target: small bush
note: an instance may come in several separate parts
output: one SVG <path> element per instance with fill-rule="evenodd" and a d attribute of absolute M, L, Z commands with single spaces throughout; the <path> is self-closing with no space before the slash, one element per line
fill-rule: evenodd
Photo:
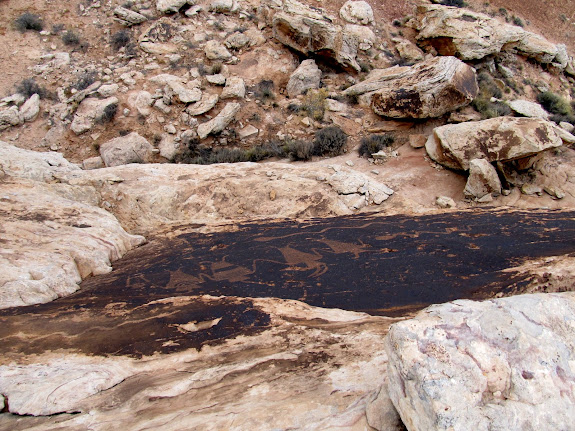
<path fill-rule="evenodd" d="M 575 124 L 575 113 L 572 106 L 570 105 L 568 101 L 559 95 L 549 91 L 537 94 L 537 100 L 543 107 L 546 110 L 552 115 L 551 120 L 558 123 L 563 121 Z"/>
<path fill-rule="evenodd" d="M 106 107 L 102 116 L 99 120 L 99 123 L 104 124 L 111 122 L 114 118 L 117 112 L 118 106 L 118 104 L 111 104 Z"/>
<path fill-rule="evenodd" d="M 273 100 L 275 97 L 274 90 L 275 86 L 273 80 L 261 80 L 257 85 L 254 92 L 256 98 L 262 101 L 269 100 Z"/>
<path fill-rule="evenodd" d="M 524 24 L 520 17 L 514 16 L 512 18 L 512 23 L 515 25 L 520 27 L 524 27 Z"/>
<path fill-rule="evenodd" d="M 24 95 L 27 99 L 34 94 L 38 94 L 41 98 L 45 98 L 49 95 L 45 88 L 38 85 L 33 78 L 28 78 L 30 79 L 25 79 L 19 83 L 16 87 L 17 93 Z"/>
<path fill-rule="evenodd" d="M 508 115 L 512 112 L 509 106 L 501 102 L 492 102 L 488 99 L 477 97 L 472 103 L 472 105 L 476 111 L 480 113 L 483 119 L 494 118 L 500 116 Z"/>
<path fill-rule="evenodd" d="M 296 161 L 306 161 L 311 160 L 314 150 L 314 143 L 307 141 L 297 140 L 288 142 L 287 147 L 287 151 L 291 160 Z"/>
<path fill-rule="evenodd" d="M 340 154 L 344 151 L 347 140 L 347 136 L 338 126 L 330 126 L 317 131 L 315 137 L 313 144 L 313 151 L 314 155 L 323 155 L 336 156 Z"/>
<path fill-rule="evenodd" d="M 97 80 L 98 76 L 96 72 L 85 72 L 79 76 L 78 80 L 74 83 L 72 87 L 78 90 L 83 90 L 87 88 L 91 85 Z"/>
<path fill-rule="evenodd" d="M 35 31 L 39 32 L 43 30 L 43 23 L 41 19 L 38 15 L 30 13 L 31 12 L 27 12 L 19 16 L 15 21 L 15 25 L 18 30 L 22 32 L 29 30 Z"/>
<path fill-rule="evenodd" d="M 218 74 L 222 72 L 223 66 L 221 62 L 216 62 L 218 63 L 214 63 L 211 68 L 211 74 L 213 75 Z"/>
<path fill-rule="evenodd" d="M 117 52 L 120 48 L 125 47 L 130 43 L 131 39 L 131 35 L 129 31 L 125 30 L 122 30 L 115 33 L 111 36 L 111 42 L 112 48 Z"/>
<path fill-rule="evenodd" d="M 56 24 L 52 26 L 51 32 L 53 35 L 57 35 L 61 33 L 64 29 L 66 27 L 62 24 Z"/>
<path fill-rule="evenodd" d="M 394 137 L 391 135 L 372 135 L 368 137 L 362 138 L 358 152 L 361 157 L 369 157 L 373 154 L 378 152 L 384 148 L 388 147 L 394 143 Z"/>
<path fill-rule="evenodd" d="M 317 121 L 321 121 L 323 119 L 325 112 L 325 100 L 328 94 L 327 90 L 323 89 L 319 89 L 321 90 L 309 91 L 305 96 L 301 108 L 312 118 Z"/>
<path fill-rule="evenodd" d="M 76 46 L 80 45 L 80 40 L 79 36 L 69 29 L 62 37 L 62 40 L 65 45 L 70 46 Z"/>
<path fill-rule="evenodd" d="M 431 0 L 434 2 L 432 3 L 437 3 L 446 6 L 450 6 L 462 8 L 461 7 L 467 6 L 467 4 L 462 0 Z"/>

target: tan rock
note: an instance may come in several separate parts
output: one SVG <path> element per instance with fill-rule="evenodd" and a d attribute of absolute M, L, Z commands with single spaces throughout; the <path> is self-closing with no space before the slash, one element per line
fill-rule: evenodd
<path fill-rule="evenodd" d="M 131 163 L 144 163 L 149 161 L 151 157 L 153 148 L 151 144 L 146 139 L 135 132 L 133 132 L 125 136 L 118 137 L 104 143 L 100 147 L 100 154 L 104 162 L 107 167 L 123 165 Z"/>
<path fill-rule="evenodd" d="M 426 151 L 433 160 L 450 168 L 468 170 L 470 161 L 474 159 L 485 159 L 490 162 L 514 160 L 532 155 L 548 149 L 561 146 L 563 142 L 556 132 L 554 124 L 540 119 L 504 117 L 499 117 L 494 119 L 441 126 L 435 129 L 426 144 Z"/>
<path fill-rule="evenodd" d="M 114 105 L 118 106 L 119 100 L 115 97 L 110 97 L 105 99 L 87 98 L 82 101 L 77 110 L 71 125 L 71 130 L 78 135 L 86 132 L 90 130 L 95 126 L 97 122 L 102 120 L 106 116 L 108 111 L 113 108 Z"/>
<path fill-rule="evenodd" d="M 411 67 L 401 76 L 394 79 L 381 81 L 381 86 L 373 95 L 371 99 L 371 106 L 376 114 L 388 117 L 399 118 L 423 118 L 438 117 L 448 112 L 469 104 L 476 96 L 478 92 L 477 80 L 474 69 L 454 57 L 437 57 Z"/>
<path fill-rule="evenodd" d="M 220 99 L 237 98 L 244 99 L 246 90 L 244 80 L 240 77 L 233 76 L 227 79 L 225 86 L 220 96 Z"/>
<path fill-rule="evenodd" d="M 209 135 L 213 133 L 218 133 L 224 130 L 230 122 L 234 120 L 235 116 L 242 106 L 238 103 L 231 102 L 227 104 L 217 116 L 210 120 L 204 123 L 199 125 L 197 131 L 200 139 L 205 139 Z"/>
<path fill-rule="evenodd" d="M 187 113 L 190 115 L 195 116 L 203 114 L 211 110 L 217 103 L 220 97 L 216 94 L 203 93 L 202 98 L 197 102 L 193 104 L 188 106 L 185 111 Z"/>
<path fill-rule="evenodd" d="M 289 97 L 292 98 L 305 93 L 311 89 L 318 89 L 319 87 L 322 73 L 313 59 L 309 59 L 303 61 L 291 75 L 288 82 L 286 89 Z"/>
<path fill-rule="evenodd" d="M 479 199 L 483 198 L 487 194 L 501 194 L 501 183 L 496 170 L 486 159 L 472 159 L 469 164 L 469 176 L 464 191 L 464 195 L 467 197 Z"/>
<path fill-rule="evenodd" d="M 374 23 L 374 16 L 373 11 L 371 7 L 367 2 L 362 0 L 358 1 L 348 0 L 343 5 L 340 10 L 340 14 L 341 18 L 351 23 L 356 24 L 368 25 Z"/>

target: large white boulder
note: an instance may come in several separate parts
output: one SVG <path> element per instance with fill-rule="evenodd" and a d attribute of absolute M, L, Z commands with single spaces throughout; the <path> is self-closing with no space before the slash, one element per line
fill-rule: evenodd
<path fill-rule="evenodd" d="M 321 70 L 318 67 L 313 59 L 308 59 L 303 61 L 291 75 L 288 82 L 286 89 L 289 97 L 292 98 L 305 93 L 308 89 L 318 89 L 320 86 L 320 82 L 322 74 Z"/>
<path fill-rule="evenodd" d="M 409 431 L 526 430 L 572 430 L 575 408 L 575 292 L 556 294 L 532 294 L 479 302 L 460 300 L 445 304 L 432 306 L 421 312 L 413 319 L 393 325 L 385 341 L 385 347 L 389 357 L 387 370 L 390 396 Z"/>
<path fill-rule="evenodd" d="M 149 161 L 152 155 L 153 146 L 147 140 L 136 132 L 133 132 L 125 136 L 118 137 L 106 142 L 100 146 L 100 155 L 107 167 L 116 166 L 132 163 L 144 163 Z"/>
<path fill-rule="evenodd" d="M 357 24 L 368 25 L 374 23 L 374 16 L 373 11 L 371 7 L 367 2 L 362 0 L 358 1 L 348 0 L 343 5 L 340 10 L 340 14 L 341 18 L 353 24 Z"/>

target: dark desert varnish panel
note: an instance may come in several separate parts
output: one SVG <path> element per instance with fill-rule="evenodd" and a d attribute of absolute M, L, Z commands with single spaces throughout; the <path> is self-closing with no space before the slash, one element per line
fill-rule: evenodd
<path fill-rule="evenodd" d="M 291 221 L 243 225 L 238 231 L 207 234 L 183 234 L 174 239 L 150 242 L 118 262 L 113 273 L 88 279 L 77 294 L 46 304 L 0 311 L 0 355 L 39 353 L 48 350 L 67 349 L 89 354 L 143 356 L 156 352 L 169 353 L 221 341 L 231 337 L 256 333 L 270 326 L 270 316 L 253 304 L 249 297 L 271 297 L 300 300 L 315 306 L 367 312 L 374 315 L 397 315 L 459 298 L 488 298 L 499 292 L 519 291 L 530 281 L 528 276 L 503 270 L 516 266 L 527 259 L 575 253 L 575 212 L 555 211 L 500 211 L 456 212 L 415 217 L 358 215 L 300 222 Z M 181 326 L 192 322 L 203 325 L 199 331 L 184 331 Z"/>

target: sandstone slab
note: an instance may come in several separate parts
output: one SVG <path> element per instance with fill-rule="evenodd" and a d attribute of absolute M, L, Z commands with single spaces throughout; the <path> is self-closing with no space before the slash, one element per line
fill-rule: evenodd
<path fill-rule="evenodd" d="M 468 170 L 471 159 L 485 159 L 490 162 L 497 161 L 508 161 L 530 156 L 545 150 L 561 146 L 563 142 L 556 132 L 554 124 L 540 119 L 504 117 L 499 117 L 493 119 L 442 126 L 435 128 L 433 133 L 428 139 L 426 145 L 426 151 L 433 160 L 447 167 L 454 169 Z"/>
<path fill-rule="evenodd" d="M 195 116 L 203 114 L 211 110 L 217 103 L 220 97 L 216 94 L 203 93 L 201 99 L 195 103 L 188 106 L 185 111 L 187 113 L 190 115 Z"/>
<path fill-rule="evenodd" d="M 114 107 L 118 105 L 119 100 L 115 97 L 110 97 L 105 99 L 87 98 L 82 101 L 77 110 L 71 125 L 71 130 L 78 135 L 86 132 L 92 129 L 98 121 L 100 121 L 109 114 Z"/>
<path fill-rule="evenodd" d="M 437 57 L 418 64 L 406 70 L 404 74 L 393 79 L 380 80 L 380 86 L 371 98 L 371 106 L 376 114 L 394 118 L 423 118 L 438 117 L 448 112 L 469 104 L 476 96 L 478 92 L 477 80 L 474 69 L 454 57 Z"/>
<path fill-rule="evenodd" d="M 480 302 L 461 300 L 445 304 L 432 306 L 418 314 L 414 319 L 398 323 L 392 327 L 385 342 L 389 357 L 388 372 L 390 396 L 408 429 L 415 431 L 440 430 L 476 430 L 503 429 L 512 431 L 530 429 L 570 429 L 575 412 L 575 373 L 572 365 L 575 359 L 574 336 L 575 294 L 571 293 L 523 295 Z"/>
<path fill-rule="evenodd" d="M 533 58 L 542 63 L 553 63 L 557 57 L 561 55 L 558 47 L 541 36 L 525 30 L 521 27 L 505 23 L 488 15 L 471 11 L 467 9 L 448 7 L 437 5 L 423 5 L 418 8 L 419 22 L 417 26 L 419 32 L 417 39 L 433 46 L 440 55 L 455 55 L 464 60 L 480 59 L 488 55 L 496 54 L 502 51 L 516 51 L 521 54 Z"/>

